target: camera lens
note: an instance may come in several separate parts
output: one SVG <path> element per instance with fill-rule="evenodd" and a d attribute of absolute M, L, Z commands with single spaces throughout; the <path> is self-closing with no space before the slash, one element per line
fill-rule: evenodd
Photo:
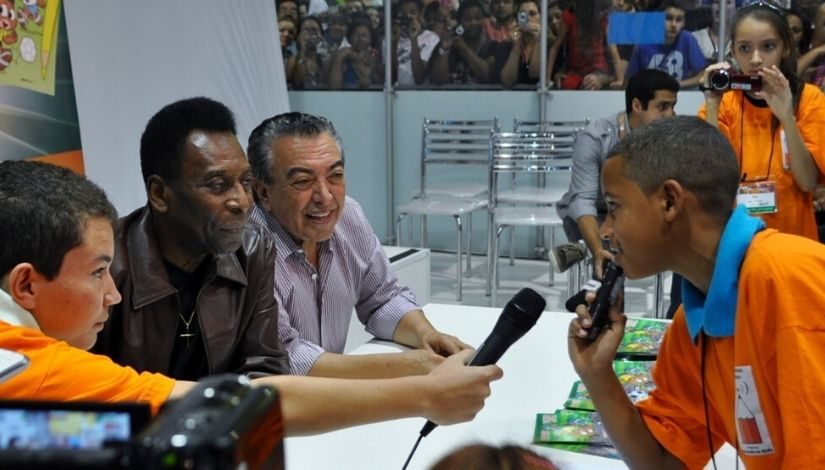
<path fill-rule="evenodd" d="M 526 25 L 528 21 L 528 15 L 526 11 L 520 11 L 518 14 L 518 18 L 517 20 L 519 24 L 521 24 Z"/>
<path fill-rule="evenodd" d="M 455 35 L 460 36 L 464 34 L 464 29 L 462 25 L 458 25 L 455 29 Z"/>
<path fill-rule="evenodd" d="M 714 71 L 709 78 L 709 84 L 711 89 L 718 90 L 725 90 L 729 89 L 730 85 L 730 73 L 724 69 Z"/>

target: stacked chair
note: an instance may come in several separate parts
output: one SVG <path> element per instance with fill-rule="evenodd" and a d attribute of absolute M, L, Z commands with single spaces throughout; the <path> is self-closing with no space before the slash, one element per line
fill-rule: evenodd
<path fill-rule="evenodd" d="M 419 216 L 421 220 L 421 245 L 427 247 L 427 216 L 451 216 L 455 221 L 457 233 L 456 238 L 456 300 L 462 301 L 462 260 L 464 221 L 467 226 L 466 254 L 467 274 L 471 272 L 472 213 L 486 208 L 488 203 L 488 189 L 486 173 L 489 167 L 489 144 L 491 134 L 499 131 L 498 120 L 443 120 L 425 119 L 422 128 L 422 146 L 420 164 L 420 186 L 409 202 L 397 206 L 396 232 L 400 244 L 402 220 L 414 216 Z M 408 237 L 412 239 L 412 224 L 410 220 Z"/>

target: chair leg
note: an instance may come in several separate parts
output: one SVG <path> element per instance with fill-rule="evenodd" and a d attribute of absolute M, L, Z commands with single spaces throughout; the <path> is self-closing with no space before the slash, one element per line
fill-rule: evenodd
<path fill-rule="evenodd" d="M 427 223 L 427 216 L 425 215 L 421 215 L 421 246 L 424 247 L 428 247 Z"/>
<path fill-rule="evenodd" d="M 456 300 L 461 303 L 462 297 L 462 269 L 463 271 L 462 262 L 462 225 L 460 215 L 454 216 L 457 229 L 456 269 L 457 281 L 457 291 Z"/>
<path fill-rule="evenodd" d="M 567 298 L 571 297 L 578 292 L 579 288 L 580 268 L 583 263 L 581 262 L 575 264 L 570 267 L 567 273 Z M 549 257 L 554 255 L 548 251 Z M 552 272 L 552 266 L 551 268 L 551 274 Z"/>
<path fill-rule="evenodd" d="M 555 247 L 555 227 L 551 225 L 548 227 L 550 239 L 550 243 L 549 247 Z M 552 267 L 552 262 L 550 262 L 549 273 L 549 280 L 548 284 L 550 287 L 554 286 L 554 273 Z M 548 260 L 550 259 L 549 256 L 553 256 L 548 251 L 549 257 L 548 255 Z"/>
<path fill-rule="evenodd" d="M 466 259 L 466 277 L 471 279 L 472 275 L 472 257 L 471 253 L 472 241 L 472 212 L 468 212 L 467 217 L 467 236 Z"/>
<path fill-rule="evenodd" d="M 406 214 L 402 213 L 399 213 L 396 219 L 396 246 L 401 246 L 401 231 L 402 221 Z"/>
<path fill-rule="evenodd" d="M 655 276 L 654 297 L 654 318 L 665 318 L 666 314 L 666 311 L 664 307 L 664 275 L 660 272 Z"/>
<path fill-rule="evenodd" d="M 493 212 L 488 211 L 488 225 L 487 248 L 486 258 L 487 263 L 485 289 L 485 296 L 491 296 L 492 286 L 493 258 L 493 246 L 495 234 L 495 221 Z"/>
<path fill-rule="evenodd" d="M 497 300 L 497 290 L 499 285 L 498 262 L 498 250 L 501 233 L 505 227 L 497 227 L 495 231 L 495 236 L 493 244 L 493 252 L 492 275 L 492 283 L 491 306 L 495 308 Z"/>
<path fill-rule="evenodd" d="M 514 246 L 515 226 L 510 227 L 508 232 L 509 240 L 509 265 L 514 267 Z"/>

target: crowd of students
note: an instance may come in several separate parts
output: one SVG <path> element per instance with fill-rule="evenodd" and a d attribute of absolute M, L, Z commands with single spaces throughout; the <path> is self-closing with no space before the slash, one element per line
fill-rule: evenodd
<path fill-rule="evenodd" d="M 330 5 L 322 0 L 276 0 L 281 44 L 288 86 L 293 89 L 375 89 L 383 87 L 386 37 L 390 37 L 392 81 L 398 87 L 428 87 L 494 88 L 535 85 L 539 80 L 542 22 L 538 0 L 400 0 L 392 3 L 392 23 L 386 28 L 382 3 L 368 0 L 344 0 Z M 548 85 L 553 88 L 590 90 L 623 89 L 627 78 L 643 68 L 658 68 L 680 81 L 681 89 L 697 89 L 705 66 L 719 61 L 720 0 L 549 0 L 546 24 Z M 822 87 L 825 75 L 825 9 L 813 0 L 778 2 L 792 31 L 801 78 Z M 611 13 L 660 12 L 665 16 L 665 35 L 659 43 L 635 44 L 610 43 L 607 36 Z M 752 1 L 728 0 L 725 16 L 729 22 L 736 10 Z"/>

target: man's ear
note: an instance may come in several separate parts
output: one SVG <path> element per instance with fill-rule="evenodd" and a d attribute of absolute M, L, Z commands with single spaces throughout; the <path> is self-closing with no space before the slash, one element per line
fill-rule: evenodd
<path fill-rule="evenodd" d="M 643 106 L 641 101 L 637 98 L 633 98 L 631 102 L 631 108 L 634 113 L 636 113 L 644 111 L 644 106 Z"/>
<path fill-rule="evenodd" d="M 8 293 L 16 303 L 25 309 L 31 311 L 35 309 L 37 305 L 38 284 L 47 280 L 45 276 L 39 272 L 31 263 L 19 263 L 9 272 L 8 279 Z"/>
<path fill-rule="evenodd" d="M 677 180 L 668 179 L 662 184 L 661 189 L 662 206 L 665 222 L 672 223 L 683 210 L 685 202 L 685 190 Z"/>
<path fill-rule="evenodd" d="M 253 178 L 253 189 L 257 198 L 257 200 L 268 213 L 271 209 L 271 203 L 270 199 L 272 194 L 267 185 L 257 178 Z"/>
<path fill-rule="evenodd" d="M 163 179 L 157 175 L 152 175 L 148 177 L 146 184 L 148 201 L 153 210 L 160 213 L 165 213 L 168 209 L 168 199 L 171 193 L 171 190 Z"/>

